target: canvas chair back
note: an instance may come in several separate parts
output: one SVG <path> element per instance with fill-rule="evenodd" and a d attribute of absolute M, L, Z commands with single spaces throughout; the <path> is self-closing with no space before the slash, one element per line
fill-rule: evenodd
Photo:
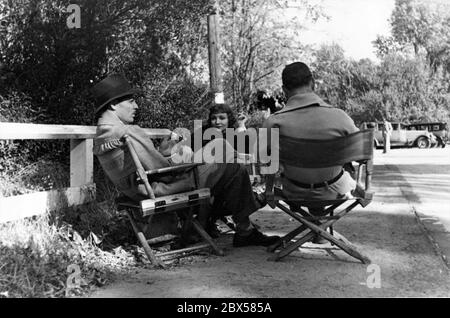
<path fill-rule="evenodd" d="M 280 162 L 292 166 L 304 168 L 321 168 L 342 165 L 354 161 L 372 160 L 373 156 L 373 130 L 370 129 L 361 131 L 345 136 L 328 140 L 321 140 L 297 138 L 280 135 Z"/>

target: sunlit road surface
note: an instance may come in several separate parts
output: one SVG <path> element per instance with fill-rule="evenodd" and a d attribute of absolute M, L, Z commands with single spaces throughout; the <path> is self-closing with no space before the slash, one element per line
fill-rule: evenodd
<path fill-rule="evenodd" d="M 420 149 L 415 148 L 407 149 L 391 149 L 387 154 L 383 154 L 381 150 L 375 150 L 375 169 L 385 169 L 386 172 L 385 177 L 389 179 L 401 180 L 400 185 L 401 191 L 411 206 L 414 212 L 430 236 L 439 246 L 443 254 L 447 256 L 447 265 L 450 259 L 450 147 L 448 144 L 446 148 Z"/>

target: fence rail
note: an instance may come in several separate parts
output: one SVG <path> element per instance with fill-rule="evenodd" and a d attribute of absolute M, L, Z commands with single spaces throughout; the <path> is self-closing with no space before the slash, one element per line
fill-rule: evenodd
<path fill-rule="evenodd" d="M 22 140 L 26 139 L 43 140 L 65 139 L 70 140 L 70 187 L 3 198 L 0 198 L 0 223 L 21 219 L 27 217 L 39 215 L 50 211 L 91 202 L 95 199 L 96 191 L 96 187 L 93 178 L 93 142 L 96 132 L 96 126 L 56 125 L 31 124 L 27 123 L 0 123 L 0 140 Z M 166 129 L 145 129 L 150 138 L 160 138 L 170 134 L 170 130 Z"/>

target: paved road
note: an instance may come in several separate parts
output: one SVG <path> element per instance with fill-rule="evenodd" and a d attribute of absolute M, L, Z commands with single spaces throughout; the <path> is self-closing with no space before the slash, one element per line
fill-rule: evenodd
<path fill-rule="evenodd" d="M 450 146 L 443 149 L 439 148 L 435 149 L 393 149 L 386 154 L 381 154 L 383 152 L 376 150 L 375 163 L 387 169 L 385 178 L 401 180 L 400 185 L 401 190 L 404 196 L 408 201 L 429 238 L 435 246 L 437 253 L 440 253 L 447 265 L 450 266 L 450 150 Z"/>

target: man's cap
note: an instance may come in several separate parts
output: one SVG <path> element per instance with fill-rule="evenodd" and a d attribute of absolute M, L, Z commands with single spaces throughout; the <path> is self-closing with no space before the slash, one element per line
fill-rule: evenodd
<path fill-rule="evenodd" d="M 285 66 L 285 67 L 282 73 L 282 82 L 285 87 L 289 89 L 300 87 L 306 85 L 310 82 L 312 78 L 312 74 L 309 68 L 305 63 L 300 62 L 296 62 Z"/>
<path fill-rule="evenodd" d="M 95 100 L 95 108 L 96 106 L 95 114 L 96 114 L 107 105 L 111 102 L 119 98 L 130 95 L 131 96 L 141 92 L 140 90 L 132 88 L 128 82 L 123 75 L 119 74 L 112 74 L 107 77 L 98 83 L 93 87 L 91 91 L 93 96 Z"/>

